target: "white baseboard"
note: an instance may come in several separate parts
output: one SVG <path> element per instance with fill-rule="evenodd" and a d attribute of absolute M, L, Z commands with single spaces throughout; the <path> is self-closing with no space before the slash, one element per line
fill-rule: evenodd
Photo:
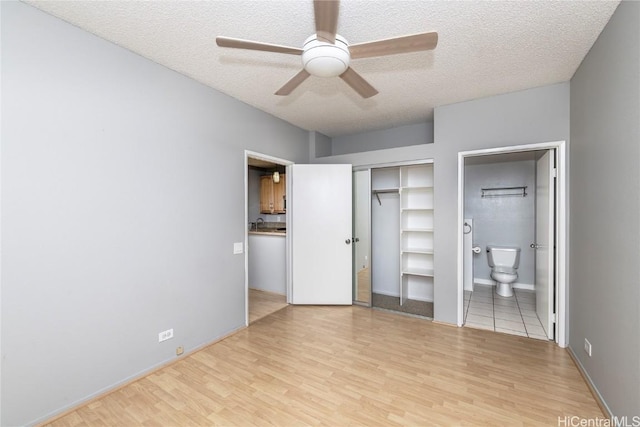
<path fill-rule="evenodd" d="M 528 284 L 516 282 L 512 284 L 512 288 L 527 290 L 535 291 L 535 285 L 533 284 Z M 474 284 L 486 285 L 495 286 L 495 281 L 486 279 L 474 278 Z"/>

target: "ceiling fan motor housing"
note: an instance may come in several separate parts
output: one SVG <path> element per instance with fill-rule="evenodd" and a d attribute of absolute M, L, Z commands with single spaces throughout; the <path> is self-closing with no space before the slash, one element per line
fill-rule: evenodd
<path fill-rule="evenodd" d="M 304 44 L 302 56 L 302 61 L 304 69 L 311 75 L 321 77 L 335 77 L 340 75 L 346 71 L 349 66 L 350 60 L 350 54 L 347 41 L 341 35 L 336 35 L 335 45 L 318 39 L 316 34 L 306 39 Z"/>

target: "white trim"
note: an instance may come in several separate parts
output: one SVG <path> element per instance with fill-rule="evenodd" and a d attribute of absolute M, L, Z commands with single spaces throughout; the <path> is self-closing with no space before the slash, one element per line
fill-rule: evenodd
<path fill-rule="evenodd" d="M 245 159 L 250 158 L 248 157 L 254 158 L 260 160 L 268 161 L 273 163 L 286 166 L 294 163 L 295 162 L 268 155 L 248 150 L 245 150 Z"/>
<path fill-rule="evenodd" d="M 462 327 L 464 323 L 464 249 L 464 225 L 464 170 L 464 161 L 465 157 L 464 152 L 458 152 L 458 180 L 457 203 L 458 207 L 457 248 L 457 269 L 458 299 L 457 322 L 457 327 Z"/>
<path fill-rule="evenodd" d="M 295 162 L 248 150 L 244 150 L 244 204 L 245 208 L 244 217 L 244 224 L 245 228 L 244 237 L 244 276 L 245 298 L 245 326 L 249 326 L 249 304 L 248 299 L 249 293 L 248 278 L 249 280 L 248 265 L 248 226 L 249 222 L 248 209 L 248 159 L 251 158 L 267 161 L 280 165 L 286 166 L 288 171 L 288 166 Z M 287 302 L 289 302 L 290 296 L 290 266 L 291 262 L 290 243 L 290 236 L 291 232 L 289 229 L 286 236 L 286 250 Z M 289 225 L 290 216 L 289 209 L 286 213 L 286 221 Z M 287 191 L 290 195 L 289 188 L 290 179 L 287 179 Z"/>
<path fill-rule="evenodd" d="M 355 166 L 351 167 L 354 172 L 359 171 L 375 169 L 379 168 L 396 167 L 417 165 L 428 164 L 433 164 L 435 160 L 431 157 L 417 160 L 411 160 L 392 162 L 378 163 L 362 165 Z"/>
<path fill-rule="evenodd" d="M 291 164 L 286 166 L 286 172 L 287 176 L 286 185 L 286 190 L 287 198 L 289 201 L 285 214 L 285 220 L 288 228 L 285 242 L 286 246 L 286 301 L 289 305 L 292 303 L 293 293 L 293 271 L 292 267 L 293 263 L 292 243 L 293 227 L 291 228 L 293 211 L 291 202 L 292 196 L 292 185 L 293 177 Z"/>
<path fill-rule="evenodd" d="M 567 325 L 569 320 L 567 317 L 567 281 L 568 273 L 567 269 L 568 261 L 568 256 L 567 249 L 569 228 L 566 215 L 568 198 L 567 187 L 567 172 L 568 174 L 567 161 L 566 144 L 563 140 L 556 148 L 557 163 L 556 166 L 556 174 L 557 178 L 556 185 L 556 205 L 557 209 L 556 216 L 557 243 L 556 260 L 556 282 L 557 286 L 556 295 L 556 321 L 555 325 L 556 331 L 556 341 L 560 347 L 564 348 L 568 346 Z"/>
<path fill-rule="evenodd" d="M 566 218 L 567 200 L 567 168 L 566 141 L 554 141 L 549 142 L 458 152 L 458 243 L 457 268 L 458 298 L 458 310 L 457 323 L 459 327 L 463 324 L 464 289 L 463 278 L 463 235 L 464 211 L 464 160 L 468 157 L 472 157 L 513 152 L 532 151 L 556 149 L 557 162 L 556 166 L 557 172 L 556 226 L 557 230 L 556 241 L 557 250 L 556 255 L 556 315 L 557 319 L 555 339 L 559 347 L 565 348 L 568 343 L 566 323 L 569 321 L 566 317 L 567 309 L 566 291 L 567 283 L 567 244 L 568 226 Z"/>

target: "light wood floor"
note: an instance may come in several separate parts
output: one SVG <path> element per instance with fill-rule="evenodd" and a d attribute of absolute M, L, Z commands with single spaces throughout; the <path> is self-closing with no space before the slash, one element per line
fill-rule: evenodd
<path fill-rule="evenodd" d="M 165 426 L 206 425 L 297 425 L 386 425 L 557 425 L 559 417 L 576 415 L 585 418 L 604 417 L 567 352 L 550 343 L 487 331 L 446 326 L 415 318 L 354 306 L 337 307 L 289 306 L 227 338 L 56 420 L 52 426 L 100 425 L 105 426 L 159 425 Z"/>
<path fill-rule="evenodd" d="M 249 322 L 250 324 L 287 306 L 286 296 L 260 290 L 253 289 L 249 289 Z"/>
<path fill-rule="evenodd" d="M 371 281 L 370 270 L 368 267 L 360 270 L 357 274 L 357 284 L 356 301 L 371 304 Z"/>

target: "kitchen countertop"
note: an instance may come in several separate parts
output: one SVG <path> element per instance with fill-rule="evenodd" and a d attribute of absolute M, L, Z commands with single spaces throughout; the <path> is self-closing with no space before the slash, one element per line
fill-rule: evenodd
<path fill-rule="evenodd" d="M 250 230 L 249 229 L 248 234 L 255 235 L 265 235 L 282 236 L 286 236 L 286 230 L 264 229 L 260 229 L 258 230 Z"/>

